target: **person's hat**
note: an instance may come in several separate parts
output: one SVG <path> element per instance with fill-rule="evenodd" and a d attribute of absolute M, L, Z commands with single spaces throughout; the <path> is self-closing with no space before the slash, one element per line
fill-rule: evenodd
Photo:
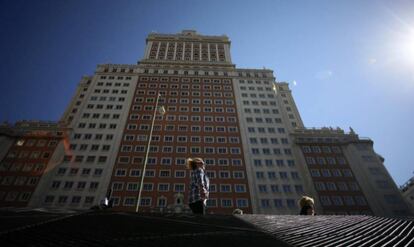
<path fill-rule="evenodd" d="M 312 206 L 313 208 L 314 204 L 314 199 L 310 197 L 306 196 L 301 196 L 303 197 L 299 200 L 299 204 L 301 208 L 305 206 Z"/>
<path fill-rule="evenodd" d="M 198 157 L 196 158 L 188 158 L 186 164 L 187 168 L 190 169 L 191 167 L 191 163 L 194 162 L 198 163 L 202 162 L 200 163 L 204 164 L 204 162 L 202 158 L 198 158 Z"/>

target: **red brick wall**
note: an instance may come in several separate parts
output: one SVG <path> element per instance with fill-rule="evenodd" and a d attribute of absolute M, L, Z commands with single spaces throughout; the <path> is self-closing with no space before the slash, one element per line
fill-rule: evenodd
<path fill-rule="evenodd" d="M 153 110 L 144 108 L 148 106 L 154 106 L 158 92 L 162 94 L 159 106 L 165 106 L 167 112 L 162 119 L 155 119 L 155 126 L 160 126 L 160 129 L 154 129 L 153 136 L 160 136 L 160 141 L 152 141 L 151 146 L 159 146 L 156 152 L 150 151 L 149 157 L 158 159 L 155 164 L 147 166 L 147 170 L 155 170 L 155 177 L 146 177 L 144 183 L 153 183 L 153 191 L 143 191 L 142 198 L 152 198 L 151 206 L 141 206 L 141 211 L 157 210 L 157 198 L 165 196 L 168 204 L 174 203 L 174 183 L 181 183 L 185 185 L 184 202 L 187 206 L 190 171 L 186 169 L 184 164 L 180 165 L 176 164 L 176 158 L 200 157 L 206 160 L 214 158 L 215 164 L 206 166 L 206 172 L 216 171 L 216 178 L 210 178 L 210 184 L 216 185 L 216 192 L 210 191 L 210 199 L 217 199 L 217 205 L 208 209 L 208 213 L 231 213 L 236 207 L 236 198 L 247 199 L 249 206 L 241 208 L 246 212 L 251 212 L 251 205 L 241 137 L 233 88 L 231 79 L 211 77 L 179 77 L 141 76 L 138 81 L 134 99 L 129 114 L 128 120 L 124 130 L 124 136 L 117 159 L 121 157 L 130 157 L 129 164 L 116 163 L 112 175 L 110 186 L 117 182 L 124 182 L 124 188 L 119 191 L 112 191 L 112 197 L 120 201 L 114 209 L 130 211 L 136 210 L 134 205 L 128 206 L 123 205 L 125 197 L 137 198 L 138 191 L 126 191 L 127 182 L 139 183 L 142 177 L 129 177 L 130 169 L 142 169 L 145 152 L 135 152 L 134 149 L 136 145 L 146 147 L 147 141 L 136 140 L 138 135 L 149 135 L 150 130 L 141 130 L 140 125 L 144 124 L 150 127 Z M 158 183 L 170 183 L 169 191 L 164 192 L 158 191 Z M 241 193 L 235 193 L 234 184 L 244 184 L 246 191 Z M 220 192 L 220 184 L 229 184 L 232 188 L 231 192 Z M 232 199 L 233 206 L 228 207 L 222 207 L 221 199 Z M 243 179 L 233 179 L 233 171 L 241 171 L 244 175 Z M 185 178 L 178 178 L 174 177 L 176 170 L 185 170 Z M 160 177 L 160 170 L 170 170 L 171 174 L 169 178 Z M 219 178 L 219 171 L 230 171 L 230 178 Z M 162 157 L 172 158 L 172 163 L 168 165 L 161 165 Z M 227 147 L 227 154 L 217 154 L 217 147 Z M 126 169 L 126 176 L 116 176 L 117 169 Z M 214 143 L 204 143 L 204 137 L 209 136 L 214 137 Z M 228 159 L 229 165 L 217 165 L 219 159 Z M 163 146 L 172 146 L 173 152 L 167 153 L 163 152 Z M 186 153 L 176 153 L 178 146 L 187 148 Z M 191 153 L 191 146 L 200 147 L 200 153 Z M 206 153 L 203 147 L 211 147 L 215 149 L 214 153 Z M 204 122 L 204 116 L 213 116 L 213 122 Z M 125 135 L 134 135 L 134 141 L 125 141 Z M 164 142 L 164 136 L 173 136 L 173 142 Z M 188 120 L 180 122 L 179 115 L 188 115 Z M 225 137 L 226 143 L 217 143 L 217 137 Z M 125 152 L 122 147 L 130 144 L 132 151 Z M 178 141 L 178 136 L 187 136 L 187 142 Z M 190 137 L 199 137 L 201 142 L 193 143 Z M 238 137 L 238 143 L 230 143 L 230 137 Z M 137 124 L 137 130 L 127 129 L 130 124 Z M 215 129 L 211 132 L 205 131 L 204 126 L 211 126 Z M 220 132 L 215 128 L 221 126 L 226 128 L 227 132 Z M 240 160 L 241 166 L 232 165 L 232 160 Z M 235 154 L 230 152 L 230 148 L 238 148 L 240 152 Z M 133 114 L 139 114 L 139 120 L 130 120 Z M 192 131 L 192 126 L 200 126 L 200 132 Z M 204 107 L 211 107 L 213 112 L 203 112 Z M 222 107 L 224 112 L 214 112 L 215 107 Z M 225 122 L 216 122 L 216 117 L 224 117 Z M 188 112 L 181 112 L 179 107 L 188 107 Z M 201 112 L 192 112 L 192 107 L 199 107 Z M 193 121 L 191 116 L 199 116 L 201 121 Z M 142 158 L 142 162 L 134 163 L 134 157 Z M 187 131 L 178 130 L 179 126 L 187 126 Z M 200 99 L 200 104 L 193 104 L 192 99 Z M 229 132 L 229 127 L 236 127 L 236 132 Z M 167 125 L 174 126 L 174 130 L 166 130 Z M 143 119 L 143 115 L 150 115 L 151 119 Z M 211 104 L 205 103 L 204 99 L 211 99 Z M 136 98 L 142 98 L 143 102 L 135 102 Z M 215 100 L 222 100 L 222 104 L 216 104 Z M 233 118 L 234 122 L 228 122 L 228 117 Z M 175 116 L 175 120 L 168 120 L 170 116 Z M 153 98 L 152 102 L 147 102 L 147 98 Z M 178 103 L 173 103 L 170 99 L 176 99 Z M 182 102 L 183 99 L 188 99 L 188 103 Z M 231 108 L 233 112 L 228 112 L 227 108 Z M 201 96 L 196 96 L 198 91 Z M 176 110 L 170 108 L 175 106 Z"/>
<path fill-rule="evenodd" d="M 41 177 L 47 170 L 47 166 L 52 155 L 60 139 L 61 138 L 45 135 L 28 135 L 16 138 L 15 142 L 9 149 L 5 157 L 1 162 L 0 177 L 0 207 L 26 207 L 32 194 L 35 190 Z"/>
<path fill-rule="evenodd" d="M 349 165 L 349 163 L 342 150 L 341 145 L 330 143 L 313 143 L 309 144 L 302 144 L 300 145 L 306 161 L 306 167 L 308 168 L 312 178 L 313 184 L 317 192 L 322 205 L 321 206 L 325 214 L 344 214 L 342 213 L 353 214 L 360 213 L 367 214 L 372 214 L 372 211 L 368 205 L 367 201 Z M 344 200 L 345 197 L 352 197 L 355 203 L 354 206 Z M 333 201 L 334 197 L 340 197 L 343 203 L 339 205 Z M 322 201 L 327 197 L 331 200 L 331 206 Z M 329 183 L 335 185 L 334 189 L 328 187 Z M 325 188 L 322 190 L 318 183 L 323 184 Z M 341 185 L 346 184 L 346 189 L 341 189 Z M 366 204 L 357 202 L 362 199 Z M 318 171 L 320 176 L 315 175 L 316 171 Z M 334 163 L 328 161 L 334 159 Z"/>

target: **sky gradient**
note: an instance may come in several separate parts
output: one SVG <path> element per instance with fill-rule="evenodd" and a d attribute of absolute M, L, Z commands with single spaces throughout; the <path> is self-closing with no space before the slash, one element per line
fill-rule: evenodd
<path fill-rule="evenodd" d="M 414 156 L 412 152 L 414 133 L 411 129 L 414 124 L 414 1 L 236 1 L 166 1 L 62 1 L 6 1 L 0 1 L 0 34 L 1 74 L 0 121 L 33 120 L 59 120 L 70 100 L 82 75 L 92 75 L 97 64 L 108 63 L 134 64 L 143 57 L 146 35 L 152 31 L 163 33 L 177 33 L 184 29 L 194 29 L 203 34 L 212 35 L 227 34 L 230 38 L 232 59 L 238 68 L 268 68 L 274 70 L 277 80 L 289 82 L 304 123 L 308 127 L 338 126 L 347 130 L 351 126 L 360 136 L 373 138 L 375 150 L 385 158 L 385 165 L 399 186 L 413 176 L 414 166 Z"/>

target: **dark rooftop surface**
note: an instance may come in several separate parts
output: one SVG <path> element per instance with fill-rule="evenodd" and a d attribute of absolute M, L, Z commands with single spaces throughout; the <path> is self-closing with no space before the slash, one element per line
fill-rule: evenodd
<path fill-rule="evenodd" d="M 278 215 L 216 215 L 198 216 L 182 214 L 141 214 L 105 211 L 80 212 L 38 211 L 23 211 L 19 212 L 5 211 L 0 211 L 0 246 L 171 246 L 207 246 L 211 247 L 222 246 L 346 246 L 414 246 L 414 221 L 367 216 L 312 216 Z"/>
<path fill-rule="evenodd" d="M 406 220 L 368 216 L 308 216 L 286 215 L 281 216 L 271 215 L 243 215 L 243 220 L 257 226 L 260 229 L 293 246 L 336 246 L 334 247 L 344 246 L 348 247 L 355 246 L 414 246 L 414 222 L 410 220 Z"/>

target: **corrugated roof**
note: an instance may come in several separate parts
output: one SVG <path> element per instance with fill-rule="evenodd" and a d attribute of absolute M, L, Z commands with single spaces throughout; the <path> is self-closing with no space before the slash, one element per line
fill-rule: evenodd
<path fill-rule="evenodd" d="M 410 220 L 406 220 L 368 216 L 308 216 L 286 215 L 281 216 L 269 215 L 244 215 L 240 218 L 252 224 L 258 228 L 293 246 L 310 246 L 314 247 L 321 246 L 345 246 L 349 247 L 354 246 L 414 246 L 414 222 Z"/>
<path fill-rule="evenodd" d="M 4 214 L 0 213 L 0 242 L 1 246 L 85 246 L 141 246 L 145 247 L 152 246 L 178 246 L 205 247 L 228 246 L 249 247 L 258 244 L 262 247 L 290 246 L 259 230 L 236 217 L 220 215 L 199 216 L 183 214 L 143 214 L 112 212 L 73 213 L 67 214 L 51 213 L 53 214 L 30 212 L 16 214 L 12 213 Z"/>
<path fill-rule="evenodd" d="M 255 246 L 259 247 L 270 246 L 388 246 L 414 246 L 414 222 L 410 220 L 395 219 L 369 216 L 308 216 L 286 215 L 240 215 L 235 217 L 230 215 L 215 215 L 199 216 L 184 214 L 140 214 L 105 211 L 91 212 L 8 212 L 0 211 L 0 243 L 4 246 L 132 246 L 206 246 L 210 247 L 223 246 Z"/>

